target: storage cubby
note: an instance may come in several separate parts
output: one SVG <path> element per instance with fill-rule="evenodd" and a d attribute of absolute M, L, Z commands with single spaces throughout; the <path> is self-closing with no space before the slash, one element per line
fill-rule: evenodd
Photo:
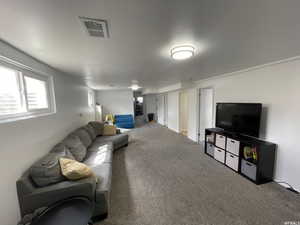
<path fill-rule="evenodd" d="M 239 134 L 235 134 L 218 128 L 211 128 L 205 130 L 205 153 L 234 171 L 240 174 L 246 178 L 257 184 L 265 183 L 273 180 L 273 176 L 275 156 L 276 144 L 258 139 L 256 138 Z"/>
<path fill-rule="evenodd" d="M 256 145 L 252 143 L 250 144 L 242 143 L 241 148 L 241 155 L 242 159 L 244 159 L 246 161 L 250 162 L 254 164 L 256 164 L 258 160 L 257 147 Z"/>
<path fill-rule="evenodd" d="M 207 132 L 206 137 L 205 135 L 206 139 L 205 138 L 206 142 L 214 144 L 215 142 L 215 133 L 213 132 Z"/>
<path fill-rule="evenodd" d="M 214 154 L 215 148 L 214 144 L 208 142 L 207 145 L 207 149 L 206 147 L 207 151 L 206 150 L 207 153 L 208 154 L 213 157 L 214 157 Z"/>

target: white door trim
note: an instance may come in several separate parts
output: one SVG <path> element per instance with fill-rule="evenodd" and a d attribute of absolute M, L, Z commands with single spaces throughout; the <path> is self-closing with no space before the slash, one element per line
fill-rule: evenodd
<path fill-rule="evenodd" d="M 215 88 L 212 86 L 206 86 L 208 87 L 204 87 L 198 88 L 198 96 L 197 94 L 198 102 L 197 100 L 198 104 L 197 110 L 198 110 L 197 114 L 198 119 L 197 124 L 197 137 L 198 143 L 201 143 L 201 137 L 200 139 L 201 131 L 201 125 L 200 127 L 201 119 L 201 112 L 200 108 L 201 104 L 201 90 L 204 89 L 212 89 L 213 94 L 212 95 L 213 108 L 212 109 L 212 124 L 214 128 L 215 120 L 214 114 L 215 116 Z"/>

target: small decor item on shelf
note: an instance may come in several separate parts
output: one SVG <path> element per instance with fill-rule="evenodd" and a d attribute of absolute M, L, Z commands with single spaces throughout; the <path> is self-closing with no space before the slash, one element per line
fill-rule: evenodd
<path fill-rule="evenodd" d="M 247 161 L 247 159 L 251 159 L 252 158 L 251 155 L 251 147 L 247 146 L 245 146 L 244 149 L 244 157 Z"/>
<path fill-rule="evenodd" d="M 257 151 L 255 146 L 253 149 L 252 147 L 252 151 L 253 159 L 256 163 L 257 159 Z"/>
<path fill-rule="evenodd" d="M 257 156 L 257 152 L 256 147 L 252 147 L 246 146 L 244 148 L 243 154 L 244 152 L 244 158 L 249 161 L 256 163 L 258 158 Z"/>
<path fill-rule="evenodd" d="M 214 136 L 212 133 L 211 135 L 207 135 L 207 142 L 214 143 Z"/>

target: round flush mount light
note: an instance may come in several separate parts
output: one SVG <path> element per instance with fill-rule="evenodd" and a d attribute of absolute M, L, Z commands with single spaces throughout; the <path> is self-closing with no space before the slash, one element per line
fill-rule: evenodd
<path fill-rule="evenodd" d="M 136 91 L 141 88 L 138 84 L 138 81 L 136 80 L 132 80 L 132 83 L 130 87 L 128 88 L 130 88 L 134 91 Z"/>
<path fill-rule="evenodd" d="M 130 88 L 134 91 L 135 91 L 141 88 L 138 84 L 133 84 L 128 88 Z"/>
<path fill-rule="evenodd" d="M 186 46 L 178 46 L 171 49 L 171 57 L 176 60 L 184 60 L 189 58 L 193 56 L 194 56 L 195 49 L 194 47 L 189 45 L 184 45 Z"/>

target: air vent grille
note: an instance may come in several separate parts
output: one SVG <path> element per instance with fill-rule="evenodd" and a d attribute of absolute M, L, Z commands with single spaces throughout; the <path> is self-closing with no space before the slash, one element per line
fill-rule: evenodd
<path fill-rule="evenodd" d="M 108 24 L 107 20 L 97 19 L 88 18 L 84 17 L 79 17 L 85 29 L 89 35 L 89 36 L 94 37 L 105 38 L 109 38 L 109 35 Z"/>

